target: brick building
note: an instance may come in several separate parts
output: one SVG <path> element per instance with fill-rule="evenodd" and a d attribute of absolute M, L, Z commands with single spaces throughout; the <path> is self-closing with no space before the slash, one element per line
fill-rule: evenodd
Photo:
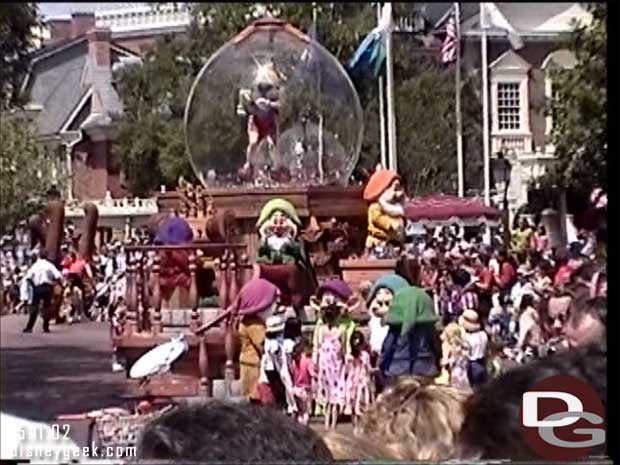
<path fill-rule="evenodd" d="M 489 86 L 491 152 L 492 156 L 501 151 L 507 154 L 513 166 L 508 196 L 511 215 L 528 202 L 528 190 L 530 183 L 543 174 L 554 158 L 554 148 L 550 140 L 553 121 L 546 113 L 545 108 L 554 91 L 551 72 L 553 68 L 572 69 L 576 63 L 575 55 L 564 47 L 566 35 L 574 28 L 574 20 L 586 24 L 592 18 L 581 3 L 494 3 L 495 24 L 503 24 L 511 33 L 519 36 L 523 46 L 517 50 L 512 48 L 505 30 L 489 30 L 488 41 Z M 479 12 L 477 3 L 472 9 L 470 4 L 469 14 L 462 16 L 461 31 L 463 42 L 463 65 L 465 72 L 480 74 L 481 65 Z"/>
<path fill-rule="evenodd" d="M 70 17 L 58 17 L 46 18 L 46 27 L 41 48 L 36 51 L 24 87 L 30 96 L 28 111 L 34 122 L 38 138 L 54 154 L 59 177 L 64 180 L 66 198 L 79 200 L 104 199 L 109 192 L 115 198 L 121 198 L 127 194 L 123 188 L 118 154 L 114 153 L 112 143 L 115 136 L 114 123 L 122 115 L 122 105 L 113 80 L 113 70 L 125 64 L 140 60 L 161 34 L 183 32 L 189 20 L 188 12 L 182 6 L 164 5 L 158 9 L 138 5 L 120 10 L 85 13 L 72 13 Z"/>
<path fill-rule="evenodd" d="M 140 58 L 161 33 L 182 34 L 191 20 L 186 4 L 162 4 L 158 8 L 145 4 L 132 4 L 120 9 L 47 19 L 47 40 L 35 58 L 27 84 L 32 96 L 30 108 L 34 115 L 40 139 L 58 151 L 59 173 L 72 175 L 66 195 L 80 199 L 103 199 L 109 191 L 115 199 L 124 195 L 117 158 L 111 149 L 115 121 L 122 111 L 122 104 L 115 90 L 111 72 L 114 67 Z M 518 50 L 511 49 L 505 30 L 490 30 L 488 44 L 491 114 L 491 153 L 503 150 L 509 154 L 513 167 L 509 198 L 512 212 L 527 202 L 528 181 L 544 173 L 546 166 L 553 161 L 553 148 L 549 142 L 552 120 L 545 116 L 544 108 L 553 88 L 549 71 L 554 66 L 570 68 L 576 63 L 573 55 L 562 47 L 562 35 L 572 30 L 572 20 L 588 21 L 589 15 L 579 3 L 494 3 L 497 20 L 522 39 L 524 47 Z M 397 33 L 424 36 L 424 47 L 430 51 L 441 45 L 442 30 L 451 11 L 453 3 L 414 3 L 410 14 L 396 19 Z M 461 14 L 463 65 L 465 72 L 480 73 L 479 3 L 463 3 Z"/>

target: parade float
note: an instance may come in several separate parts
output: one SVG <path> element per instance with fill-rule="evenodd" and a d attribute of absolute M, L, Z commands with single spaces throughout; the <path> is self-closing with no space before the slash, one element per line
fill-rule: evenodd
<path fill-rule="evenodd" d="M 176 192 L 160 193 L 160 232 L 171 222 L 191 231 L 172 241 L 157 240 L 155 245 L 126 247 L 128 256 L 126 308 L 117 315 L 112 338 L 118 358 L 124 360 L 129 375 L 132 366 L 144 356 L 158 363 L 148 352 L 174 340 L 185 349 L 177 351 L 177 360 L 160 361 L 165 370 L 141 370 L 153 374 L 128 380 L 130 396 L 184 397 L 217 395 L 218 386 L 228 396 L 233 395 L 233 382 L 238 376 L 238 316 L 231 305 L 243 283 L 255 276 L 266 279 L 279 288 L 283 304 L 307 322 L 309 302 L 320 280 L 341 276 L 341 259 L 365 254 L 366 208 L 362 187 L 348 184 L 358 159 L 363 135 L 363 116 L 358 96 L 345 70 L 327 50 L 291 25 L 270 17 L 251 24 L 217 51 L 198 74 L 189 95 L 185 117 L 186 147 L 199 184 L 180 179 Z M 164 277 L 181 276 L 175 283 Z"/>
<path fill-rule="evenodd" d="M 117 316 L 112 339 L 118 358 L 124 360 L 128 375 L 137 362 L 145 376 L 128 377 L 131 396 L 180 397 L 234 395 L 233 383 L 239 377 L 238 314 L 234 302 L 243 284 L 254 278 L 263 278 L 279 288 L 282 303 L 308 327 L 317 322 L 317 306 L 311 304 L 319 283 L 328 279 L 343 279 L 356 294 L 367 284 L 394 270 L 405 249 L 409 209 L 398 172 L 378 167 L 364 187 L 349 182 L 358 160 L 363 136 L 363 116 L 358 95 L 345 70 L 327 50 L 285 21 L 269 18 L 252 23 L 210 57 L 194 81 L 186 106 L 185 119 L 186 148 L 199 184 L 180 179 L 175 192 L 161 192 L 158 201 L 161 213 L 155 223 L 156 241 L 155 245 L 126 247 L 128 258 L 126 307 Z M 162 344 L 175 346 L 176 359 L 157 360 Z M 369 317 L 362 304 L 355 311 L 366 321 Z"/>

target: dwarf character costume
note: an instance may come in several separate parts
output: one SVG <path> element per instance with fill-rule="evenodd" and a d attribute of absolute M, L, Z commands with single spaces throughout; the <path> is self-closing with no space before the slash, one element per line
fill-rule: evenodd
<path fill-rule="evenodd" d="M 403 277 L 391 272 L 379 278 L 373 283 L 371 288 L 367 297 L 367 307 L 371 315 L 369 321 L 370 337 L 369 339 L 371 351 L 375 354 L 381 353 L 382 346 L 389 329 L 389 326 L 384 322 L 384 318 L 388 311 L 394 296 L 400 290 L 410 285 Z"/>
<path fill-rule="evenodd" d="M 438 373 L 438 356 L 440 349 L 435 327 L 438 317 L 435 311 L 433 302 L 429 295 L 421 288 L 414 286 L 409 286 L 398 291 L 395 295 L 385 319 L 389 327 L 388 333 L 384 341 L 379 361 L 380 373 L 385 381 L 404 375 L 413 375 L 435 377 Z"/>
<path fill-rule="evenodd" d="M 377 169 L 371 177 L 364 191 L 364 200 L 369 201 L 368 214 L 368 226 L 366 244 L 368 249 L 390 245 L 402 246 L 404 239 L 404 210 L 402 202 L 403 194 L 399 176 L 394 170 Z"/>
<path fill-rule="evenodd" d="M 182 289 L 182 293 L 179 304 L 183 305 L 188 303 L 189 294 L 189 290 L 191 279 L 189 269 L 189 252 L 185 250 L 166 250 L 160 252 L 160 277 L 162 298 L 166 301 L 170 300 L 176 287 Z M 180 217 L 172 216 L 164 221 L 161 225 L 155 238 L 155 243 L 163 245 L 180 245 L 192 243 L 193 239 L 193 232 L 187 221 Z"/>
<path fill-rule="evenodd" d="M 317 374 L 315 399 L 318 413 L 329 404 L 336 405 L 339 401 L 339 386 L 345 355 L 351 353 L 351 337 L 357 327 L 349 313 L 349 305 L 352 295 L 352 291 L 346 283 L 337 279 L 331 279 L 321 283 L 316 296 L 311 299 L 311 305 L 318 309 L 319 317 L 316 322 L 313 339 L 313 364 L 316 368 Z"/>
<path fill-rule="evenodd" d="M 257 224 L 260 240 L 257 259 L 256 261 L 260 271 L 254 276 L 264 278 L 277 285 L 282 292 L 283 305 L 292 305 L 299 308 L 306 303 L 316 286 L 316 278 L 297 237 L 301 222 L 293 205 L 285 199 L 277 198 L 267 202 L 261 210 Z"/>
<path fill-rule="evenodd" d="M 248 281 L 241 289 L 234 302 L 229 308 L 236 312 L 241 318 L 239 326 L 240 354 L 239 358 L 241 390 L 242 395 L 258 401 L 260 396 L 257 388 L 260 372 L 260 367 L 266 331 L 265 321 L 271 314 L 280 294 L 278 288 L 270 282 L 260 278 Z"/>
<path fill-rule="evenodd" d="M 261 241 L 258 253 L 257 262 L 271 264 L 298 264 L 304 261 L 301 250 L 301 246 L 297 240 L 298 230 L 301 226 L 301 221 L 293 205 L 285 199 L 276 198 L 267 202 L 261 210 L 257 224 Z"/>

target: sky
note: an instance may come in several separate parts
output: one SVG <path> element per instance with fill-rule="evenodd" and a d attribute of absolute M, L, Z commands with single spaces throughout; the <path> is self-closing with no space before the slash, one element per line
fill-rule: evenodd
<path fill-rule="evenodd" d="M 90 12 L 113 9 L 130 6 L 141 5 L 141 3 L 132 3 L 128 2 L 124 3 L 58 3 L 46 2 L 44 3 L 38 3 L 40 13 L 44 16 L 68 15 L 74 12 Z"/>

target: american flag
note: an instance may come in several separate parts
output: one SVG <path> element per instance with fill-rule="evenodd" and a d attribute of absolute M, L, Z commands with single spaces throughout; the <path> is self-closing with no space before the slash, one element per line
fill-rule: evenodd
<path fill-rule="evenodd" d="M 451 16 L 447 24 L 446 29 L 446 36 L 442 45 L 441 50 L 441 60 L 444 64 L 452 62 L 456 60 L 457 42 L 456 29 L 454 16 Z"/>

